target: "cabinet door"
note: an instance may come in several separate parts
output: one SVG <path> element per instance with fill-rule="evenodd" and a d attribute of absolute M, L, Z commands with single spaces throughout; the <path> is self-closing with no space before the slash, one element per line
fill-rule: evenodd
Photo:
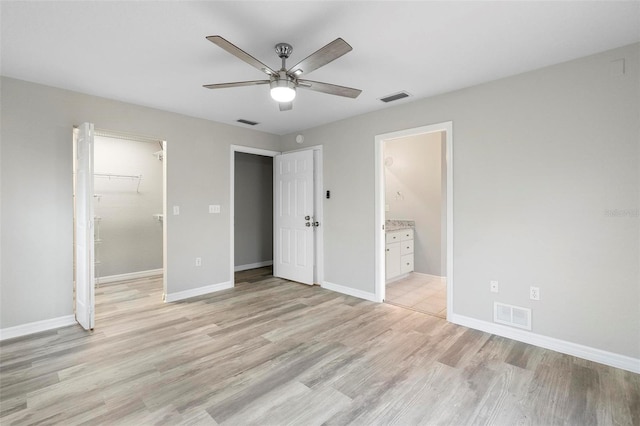
<path fill-rule="evenodd" d="M 414 258 L 413 254 L 409 254 L 407 255 L 401 256 L 400 267 L 400 271 L 403 275 L 404 274 L 411 272 L 414 270 Z"/>
<path fill-rule="evenodd" d="M 401 243 L 395 243 L 391 244 L 386 244 L 386 280 L 397 276 L 401 274 L 401 261 L 400 263 L 401 255 Z"/>

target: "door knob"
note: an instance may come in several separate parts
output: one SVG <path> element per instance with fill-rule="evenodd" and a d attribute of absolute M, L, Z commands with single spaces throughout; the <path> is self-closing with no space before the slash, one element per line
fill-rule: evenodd
<path fill-rule="evenodd" d="M 311 218 L 308 214 L 304 219 L 308 221 L 311 219 Z"/>
<path fill-rule="evenodd" d="M 318 227 L 319 226 L 319 222 L 316 221 L 312 223 L 313 228 L 314 227 Z"/>
<path fill-rule="evenodd" d="M 306 227 L 310 227 L 311 225 L 311 223 L 310 222 L 306 222 L 305 225 Z"/>

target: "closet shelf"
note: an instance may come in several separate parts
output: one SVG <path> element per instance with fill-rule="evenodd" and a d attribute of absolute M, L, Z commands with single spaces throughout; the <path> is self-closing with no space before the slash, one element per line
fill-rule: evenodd
<path fill-rule="evenodd" d="M 139 188 L 142 177 L 142 174 L 138 175 L 130 175 L 118 174 L 98 173 L 94 173 L 94 177 L 105 178 L 112 179 L 110 178 L 123 179 L 137 179 L 138 181 L 136 192 L 139 192 Z"/>

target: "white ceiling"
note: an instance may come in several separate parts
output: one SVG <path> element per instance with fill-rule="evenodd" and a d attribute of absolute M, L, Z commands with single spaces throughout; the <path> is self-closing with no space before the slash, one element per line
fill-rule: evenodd
<path fill-rule="evenodd" d="M 516 1 L 481 2 L 371 1 L 248 2 L 138 1 L 28 2 L 1 1 L 1 75 L 240 126 L 235 120 L 242 118 L 261 123 L 253 128 L 276 134 L 290 133 L 386 107 L 378 98 L 404 90 L 413 96 L 392 105 L 478 84 L 640 41 L 640 1 L 540 2 Z M 292 65 L 339 36 L 353 46 L 353 51 L 305 77 L 314 80 L 363 89 L 363 93 L 355 100 L 300 89 L 292 111 L 280 112 L 268 94 L 268 85 L 217 90 L 202 89 L 202 84 L 262 79 L 265 75 L 204 39 L 209 35 L 220 35 L 273 68 L 279 68 L 280 61 L 272 49 L 277 42 L 289 42 L 294 50 L 288 64 Z"/>

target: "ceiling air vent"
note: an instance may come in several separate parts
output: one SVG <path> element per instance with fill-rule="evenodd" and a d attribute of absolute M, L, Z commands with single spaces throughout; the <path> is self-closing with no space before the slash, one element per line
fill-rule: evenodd
<path fill-rule="evenodd" d="M 402 91 L 395 94 L 389 95 L 380 99 L 380 101 L 384 102 L 386 103 L 391 102 L 411 96 L 406 92 Z"/>
<path fill-rule="evenodd" d="M 238 119 L 237 122 L 244 124 L 245 124 L 249 125 L 254 126 L 260 123 L 244 119 Z"/>

